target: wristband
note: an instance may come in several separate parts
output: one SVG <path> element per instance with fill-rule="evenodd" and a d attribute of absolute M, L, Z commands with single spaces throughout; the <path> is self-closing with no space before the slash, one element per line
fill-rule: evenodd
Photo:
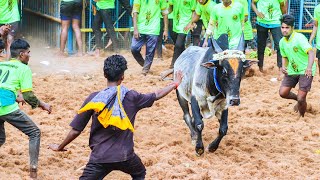
<path fill-rule="evenodd" d="M 168 85 L 175 85 L 174 89 L 177 89 L 179 85 L 179 83 L 175 82 L 173 82 Z"/>

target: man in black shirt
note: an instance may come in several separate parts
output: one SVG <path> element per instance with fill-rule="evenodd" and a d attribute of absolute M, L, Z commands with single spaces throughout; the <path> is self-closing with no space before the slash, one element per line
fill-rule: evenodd
<path fill-rule="evenodd" d="M 117 126 L 116 123 L 112 125 L 108 124 L 112 118 L 105 122 L 101 116 L 105 110 L 114 116 L 114 109 L 123 110 L 118 117 L 124 118 L 128 118 L 129 124 L 134 128 L 135 118 L 138 111 L 144 108 L 151 107 L 155 101 L 165 96 L 170 92 L 178 87 L 182 79 L 182 73 L 178 72 L 175 77 L 175 81 L 164 88 L 148 94 L 142 94 L 132 90 L 128 90 L 124 87 L 120 85 L 124 78 L 124 72 L 127 68 L 127 63 L 124 57 L 120 55 L 114 55 L 107 58 L 104 63 L 104 75 L 107 79 L 107 88 L 103 91 L 91 93 L 84 102 L 81 109 L 79 110 L 81 113 L 76 115 L 70 125 L 72 128 L 71 130 L 65 139 L 60 145 L 54 144 L 49 145 L 50 148 L 55 151 L 64 151 L 65 146 L 78 137 L 92 117 L 92 122 L 89 141 L 89 145 L 92 151 L 88 162 L 80 179 L 102 179 L 113 170 L 118 170 L 130 174 L 133 179 L 144 179 L 146 172 L 146 170 L 139 157 L 134 153 L 133 128 L 125 128 L 122 126 Z M 99 96 L 103 98 L 106 106 L 102 107 L 102 111 L 88 110 L 81 111 L 87 107 L 89 107 L 96 103 Z M 113 88 L 115 93 L 109 93 L 103 94 L 108 91 L 111 92 Z M 104 100 L 109 98 L 110 95 L 110 100 Z"/>

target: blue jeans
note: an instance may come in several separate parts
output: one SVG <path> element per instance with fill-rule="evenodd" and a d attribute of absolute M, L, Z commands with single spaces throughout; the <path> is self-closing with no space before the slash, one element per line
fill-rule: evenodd
<path fill-rule="evenodd" d="M 152 64 L 158 39 L 158 35 L 152 35 L 140 34 L 139 40 L 133 37 L 132 39 L 131 50 L 132 54 L 137 62 L 143 67 L 143 71 L 144 71 L 148 72 Z M 145 43 L 146 45 L 146 55 L 145 60 L 142 56 L 140 52 L 142 47 Z"/>
<path fill-rule="evenodd" d="M 21 110 L 17 110 L 13 112 L 6 115 L 0 116 L 0 148 L 5 142 L 6 137 L 5 134 L 4 123 L 5 121 L 12 125 L 21 131 L 29 137 L 29 149 L 30 163 L 30 167 L 35 169 L 38 165 L 38 161 L 40 144 L 40 136 L 41 134 L 39 129 L 35 123 L 23 112 Z"/>

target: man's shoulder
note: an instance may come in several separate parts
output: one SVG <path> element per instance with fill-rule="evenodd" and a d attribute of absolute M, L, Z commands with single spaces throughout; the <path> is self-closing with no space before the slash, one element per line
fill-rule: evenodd
<path fill-rule="evenodd" d="M 299 40 L 304 39 L 307 37 L 303 34 L 298 32 L 295 32 L 295 38 L 297 39 L 301 39 Z"/>

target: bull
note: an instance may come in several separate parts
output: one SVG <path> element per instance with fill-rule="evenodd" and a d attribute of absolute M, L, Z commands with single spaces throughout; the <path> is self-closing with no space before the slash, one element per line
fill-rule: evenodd
<path fill-rule="evenodd" d="M 228 126 L 228 106 L 238 106 L 240 103 L 240 98 L 239 93 L 241 78 L 247 68 L 256 62 L 245 59 L 245 55 L 243 54 L 244 46 L 243 34 L 236 50 L 228 50 L 226 44 L 228 44 L 226 36 L 222 36 L 217 40 L 212 40 L 212 47 L 204 48 L 193 46 L 188 47 L 179 57 L 174 64 L 174 72 L 182 71 L 184 77 L 177 90 L 177 97 L 183 112 L 183 119 L 189 128 L 192 142 L 195 146 L 196 155 L 201 156 L 204 152 L 204 147 L 202 139 L 202 131 L 204 127 L 203 118 L 207 119 L 212 117 L 214 114 L 218 119 L 220 124 L 218 137 L 208 145 L 207 149 L 210 153 L 216 151 L 223 137 L 227 134 Z M 190 116 L 189 104 L 190 104 L 193 117 Z"/>

